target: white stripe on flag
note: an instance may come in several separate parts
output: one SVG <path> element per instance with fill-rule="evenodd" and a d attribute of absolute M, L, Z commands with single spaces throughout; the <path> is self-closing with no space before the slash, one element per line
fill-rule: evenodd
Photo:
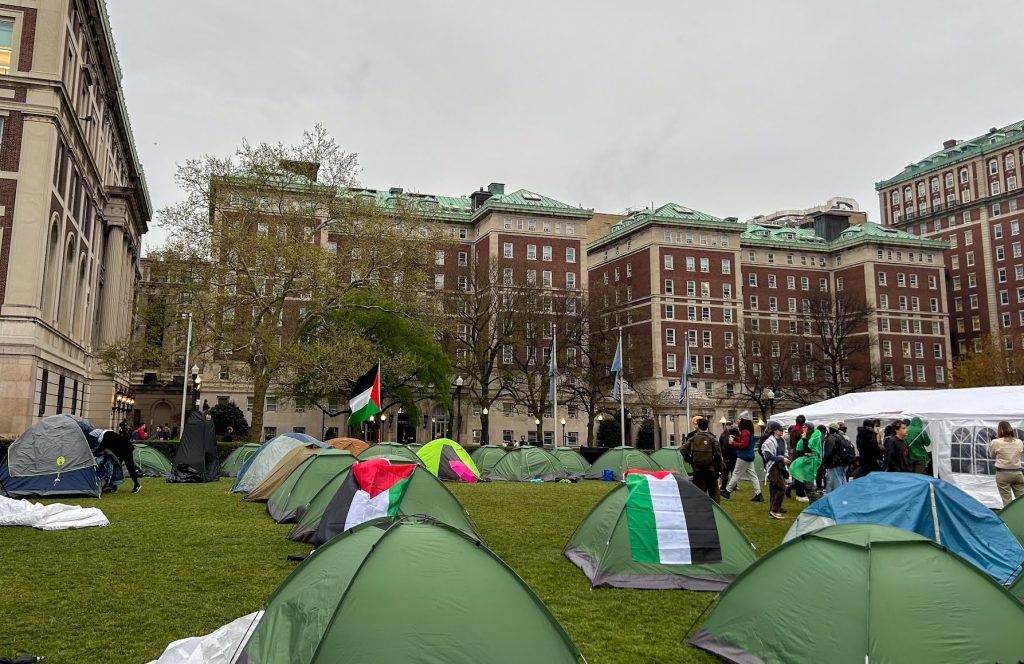
<path fill-rule="evenodd" d="M 372 519 L 387 516 L 390 502 L 390 491 L 383 491 L 373 498 L 370 498 L 368 492 L 359 489 L 353 496 L 345 522 L 345 530 L 349 529 Z"/>
<path fill-rule="evenodd" d="M 647 477 L 656 526 L 660 563 L 665 564 L 692 564 L 690 541 L 685 516 L 682 506 L 677 480 L 673 474 L 663 479 L 652 476 Z"/>
<path fill-rule="evenodd" d="M 354 413 L 360 410 L 370 402 L 373 389 L 372 386 L 364 392 L 354 396 L 349 402 L 350 409 Z"/>

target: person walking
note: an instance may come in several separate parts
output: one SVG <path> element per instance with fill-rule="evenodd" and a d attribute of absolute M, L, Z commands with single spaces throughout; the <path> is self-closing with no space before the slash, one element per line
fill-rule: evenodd
<path fill-rule="evenodd" d="M 724 467 L 721 479 L 720 492 L 722 496 L 729 498 L 728 494 L 727 487 L 737 463 L 737 452 L 739 432 L 733 433 L 732 429 L 731 422 L 726 422 L 726 428 L 719 438 L 720 448 L 722 451 L 724 463 Z M 745 410 L 740 417 L 747 413 Z"/>
<path fill-rule="evenodd" d="M 767 423 L 767 436 L 760 446 L 760 451 L 766 467 L 766 479 L 769 489 L 770 497 L 769 518 L 784 519 L 782 506 L 786 490 L 786 481 L 789 476 L 787 468 L 790 464 L 786 442 L 783 438 L 784 427 L 779 422 L 772 420 Z"/>
<path fill-rule="evenodd" d="M 748 480 L 752 483 L 755 493 L 752 502 L 764 502 L 761 489 L 761 485 L 755 467 L 755 457 L 757 445 L 757 438 L 755 434 L 753 422 L 749 418 L 749 411 L 745 411 L 741 415 L 735 448 L 737 459 L 734 470 L 729 478 L 726 488 L 720 494 L 726 498 L 730 498 L 732 492 L 737 488 L 739 481 Z M 745 413 L 748 419 L 742 418 Z"/>
<path fill-rule="evenodd" d="M 910 462 L 912 472 L 922 474 L 928 474 L 929 455 L 928 448 L 931 443 L 930 438 L 924 428 L 922 421 L 920 417 L 916 416 L 909 421 L 907 438 Z"/>
<path fill-rule="evenodd" d="M 693 484 L 706 493 L 716 502 L 720 502 L 719 487 L 719 476 L 724 466 L 722 454 L 717 437 L 708 431 L 708 420 L 702 417 L 696 421 L 697 430 L 695 434 L 685 441 L 681 449 L 682 456 L 690 465 L 693 470 Z"/>
<path fill-rule="evenodd" d="M 132 434 L 132 440 L 144 441 L 148 440 L 149 436 L 146 430 L 146 424 L 142 423 Z"/>
<path fill-rule="evenodd" d="M 859 478 L 882 469 L 881 463 L 882 459 L 882 448 L 879 442 L 874 420 L 865 419 L 857 430 L 856 443 L 859 464 L 854 478 Z"/>
<path fill-rule="evenodd" d="M 797 502 L 810 502 L 817 494 L 815 487 L 818 469 L 821 461 L 821 433 L 809 423 L 804 426 L 804 436 L 797 445 L 794 458 L 789 467 L 789 471 L 793 479 L 793 488 L 797 495 Z"/>
<path fill-rule="evenodd" d="M 989 454 L 995 461 L 995 480 L 1004 508 L 1016 498 L 1024 497 L 1024 474 L 1021 467 L 1022 450 L 1024 452 L 1024 443 L 1016 437 L 1013 427 L 1006 421 L 998 422 L 997 433 L 989 448 Z"/>
<path fill-rule="evenodd" d="M 891 425 L 893 433 L 885 439 L 884 445 L 885 449 L 884 467 L 887 472 L 912 472 L 909 458 L 909 449 L 906 440 L 908 430 L 907 423 L 898 420 Z"/>
<path fill-rule="evenodd" d="M 99 442 L 93 453 L 98 456 L 102 451 L 108 450 L 125 466 L 133 483 L 132 494 L 137 493 L 142 489 L 138 477 L 138 470 L 133 459 L 134 447 L 129 440 L 112 430 L 94 429 L 88 434 Z"/>
<path fill-rule="evenodd" d="M 843 434 L 840 423 L 829 424 L 829 433 L 825 440 L 822 456 L 822 465 L 825 469 L 826 492 L 830 493 L 847 483 L 847 467 L 854 459 L 853 447 Z"/>

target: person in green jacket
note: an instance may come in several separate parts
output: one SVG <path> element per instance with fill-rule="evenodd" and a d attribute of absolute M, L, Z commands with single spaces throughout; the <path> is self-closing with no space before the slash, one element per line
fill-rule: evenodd
<path fill-rule="evenodd" d="M 913 473 L 927 474 L 927 468 L 929 461 L 929 453 L 927 449 L 930 445 L 930 439 L 924 428 L 921 418 L 916 416 L 908 422 L 908 429 L 907 440 L 909 447 L 909 455 Z"/>
<path fill-rule="evenodd" d="M 809 502 L 817 499 L 817 493 L 815 485 L 818 469 L 821 465 L 822 441 L 822 435 L 819 429 L 815 429 L 806 440 L 801 440 L 796 447 L 796 456 L 788 469 L 794 482 L 801 482 L 806 493 L 806 497 L 800 495 L 799 490 L 797 500 L 801 502 Z M 809 424 L 804 430 L 811 430 Z"/>

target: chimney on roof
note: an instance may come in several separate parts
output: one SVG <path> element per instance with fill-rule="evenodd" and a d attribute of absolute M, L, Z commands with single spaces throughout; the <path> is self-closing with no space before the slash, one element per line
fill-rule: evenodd
<path fill-rule="evenodd" d="M 404 192 L 403 188 L 399 187 L 391 187 L 388 192 L 392 195 L 399 195 L 404 193 Z"/>
<path fill-rule="evenodd" d="M 999 129 L 995 127 L 991 127 L 988 133 L 991 134 L 996 133 L 998 130 Z"/>
<path fill-rule="evenodd" d="M 959 143 L 958 139 L 949 139 L 943 142 L 943 149 L 948 149 L 954 147 Z"/>
<path fill-rule="evenodd" d="M 281 169 L 306 178 L 313 182 L 317 181 L 319 167 L 321 163 L 308 161 L 296 160 L 280 159 L 278 164 Z"/>
<path fill-rule="evenodd" d="M 493 182 L 488 185 L 487 190 L 491 195 L 496 196 L 503 196 L 505 192 L 504 189 L 505 185 L 502 183 Z"/>
<path fill-rule="evenodd" d="M 493 196 L 492 192 L 480 188 L 478 191 L 474 192 L 470 195 L 472 210 L 476 210 L 483 206 L 486 201 Z"/>

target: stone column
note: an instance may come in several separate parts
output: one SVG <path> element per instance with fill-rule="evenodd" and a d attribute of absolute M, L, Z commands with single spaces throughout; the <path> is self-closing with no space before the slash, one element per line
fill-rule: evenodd
<path fill-rule="evenodd" d="M 681 446 L 687 432 L 683 424 L 684 416 L 678 414 L 674 416 L 676 432 L 676 445 Z"/>

